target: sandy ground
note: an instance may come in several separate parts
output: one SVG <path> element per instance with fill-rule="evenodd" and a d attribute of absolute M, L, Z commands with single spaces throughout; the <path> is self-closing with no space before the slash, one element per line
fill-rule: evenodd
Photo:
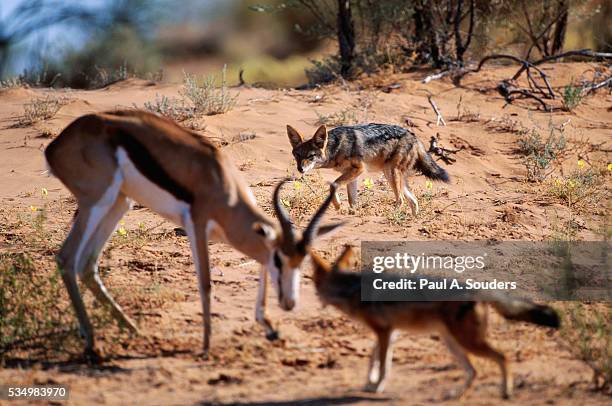
<path fill-rule="evenodd" d="M 0 383 L 59 383 L 71 386 L 71 404 L 99 403 L 114 404 L 425 404 L 446 402 L 477 405 L 498 404 L 499 372 L 493 364 L 477 359 L 475 363 L 479 373 L 472 392 L 462 400 L 445 401 L 447 393 L 461 385 L 464 376 L 436 336 L 402 334 L 395 351 L 393 374 L 384 395 L 361 393 L 373 338 L 367 330 L 343 317 L 334 308 L 322 308 L 313 290 L 310 263 L 305 263 L 301 303 L 292 313 L 279 310 L 270 292 L 270 315 L 280 327 L 282 340 L 269 343 L 253 320 L 258 268 L 252 261 L 225 244 L 215 243 L 210 246 L 214 268 L 212 354 L 209 360 L 201 360 L 201 310 L 188 240 L 172 233 L 173 226 L 145 208 L 137 206 L 125 217 L 126 236 L 115 235 L 101 262 L 103 278 L 121 305 L 137 320 L 143 335 L 111 341 L 98 331 L 104 363 L 93 368 L 82 362 L 77 352 L 46 359 L 17 354 L 0 369 Z M 456 155 L 457 163 L 446 167 L 453 179 L 450 185 L 434 184 L 433 199 L 422 203 L 423 212 L 413 219 L 410 215 L 391 221 L 386 210 L 330 211 L 327 220 L 348 220 L 350 225 L 316 245 L 327 259 L 337 254 L 344 243 L 358 245 L 360 240 L 434 240 L 453 239 L 542 240 L 550 238 L 570 215 L 565 205 L 543 195 L 541 186 L 525 182 L 525 169 L 516 151 L 517 127 L 538 128 L 545 134 L 549 124 L 564 125 L 572 143 L 610 150 L 612 138 L 612 96 L 604 90 L 585 99 L 574 112 L 541 113 L 530 101 L 508 106 L 493 89 L 500 79 L 511 76 L 515 68 L 490 68 L 481 74 L 468 76 L 459 88 L 444 80 L 422 85 L 423 72 L 365 80 L 348 88 L 335 86 L 306 91 L 239 88 L 239 103 L 230 113 L 202 118 L 203 134 L 217 141 L 243 173 L 262 206 L 269 211 L 272 186 L 285 175 L 297 173 L 284 127 L 288 123 L 310 135 L 316 127 L 317 113 L 328 114 L 350 108 L 360 121 L 404 124 L 408 116 L 418 137 L 427 145 L 429 138 L 439 132 L 443 146 L 463 149 Z M 50 248 L 32 253 L 43 271 L 53 270 L 53 254 L 66 234 L 76 207 L 73 200 L 58 180 L 47 175 L 42 151 L 51 139 L 42 133 L 56 134 L 71 121 L 84 113 L 142 105 L 159 94 L 176 95 L 180 86 L 128 80 L 97 91 L 54 91 L 71 99 L 54 118 L 25 127 L 14 126 L 26 102 L 51 90 L 0 89 L 0 214 L 4 225 L 0 230 L 0 249 L 15 252 L 21 249 L 14 235 L 25 238 L 18 221 L 32 215 L 30 207 L 46 206 Z M 565 404 L 600 405 L 611 400 L 591 390 L 591 370 L 569 353 L 556 332 L 517 323 L 509 323 L 492 313 L 490 340 L 511 359 L 516 386 L 513 398 L 504 404 Z M 578 225 L 578 239 L 598 239 L 610 205 L 571 214 Z M 557 88 L 583 76 L 589 79 L 595 64 L 561 64 L 545 67 Z M 449 125 L 438 127 L 426 95 L 432 94 Z M 368 174 L 375 182 L 375 188 L 388 204 L 392 194 L 378 174 Z M 412 184 L 417 197 L 425 193 L 425 177 L 413 176 Z M 588 152 L 589 162 L 610 162 L 604 153 Z M 564 165 L 569 170 L 576 165 L 577 156 L 568 156 Z M 136 241 L 129 239 L 144 227 L 148 235 Z M 322 171 L 324 179 L 333 179 L 335 173 Z M 41 198 L 42 187 L 49 193 Z"/>

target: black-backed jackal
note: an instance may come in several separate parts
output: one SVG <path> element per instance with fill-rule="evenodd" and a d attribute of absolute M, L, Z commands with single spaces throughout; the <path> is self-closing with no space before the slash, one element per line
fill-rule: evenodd
<path fill-rule="evenodd" d="M 523 300 L 515 299 L 499 293 L 489 295 L 475 290 L 472 301 L 437 301 L 425 302 L 403 301 L 373 302 L 361 301 L 361 273 L 345 271 L 349 264 L 351 249 L 347 246 L 333 266 L 324 261 L 314 253 L 310 253 L 315 267 L 314 280 L 317 292 L 323 303 L 332 305 L 348 315 L 363 322 L 373 330 L 377 337 L 377 343 L 372 352 L 366 387 L 366 391 L 381 392 L 390 373 L 392 357 L 393 334 L 396 329 L 431 331 L 438 333 L 456 359 L 466 371 L 467 377 L 465 384 L 456 395 L 460 396 L 468 390 L 473 382 L 476 372 L 468 357 L 469 353 L 490 359 L 498 365 L 502 373 L 501 390 L 501 397 L 508 398 L 512 389 L 512 380 L 506 356 L 490 346 L 486 339 L 487 315 L 487 305 L 490 305 L 506 319 L 524 321 L 543 326 L 559 328 L 559 317 L 552 308 Z"/>
<path fill-rule="evenodd" d="M 357 199 L 357 185 L 358 177 L 366 168 L 371 171 L 383 171 L 388 182 L 395 195 L 397 205 L 402 206 L 407 198 L 415 216 L 418 212 L 418 201 L 410 190 L 407 177 L 416 169 L 431 179 L 449 182 L 449 177 L 446 171 L 436 164 L 414 133 L 401 127 L 393 125 L 371 123 L 362 125 L 336 127 L 328 132 L 325 126 L 320 127 L 311 139 L 305 141 L 297 130 L 288 125 L 287 131 L 299 172 L 304 173 L 314 168 L 332 168 L 343 174 L 334 181 L 338 186 L 346 184 L 350 207 L 354 207 Z M 341 206 L 337 194 L 332 202 L 337 209 Z"/>

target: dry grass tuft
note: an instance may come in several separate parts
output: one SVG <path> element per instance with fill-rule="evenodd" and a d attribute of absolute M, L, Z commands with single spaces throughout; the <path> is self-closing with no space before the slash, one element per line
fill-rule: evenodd
<path fill-rule="evenodd" d="M 18 125 L 23 127 L 31 125 L 37 122 L 43 121 L 54 117 L 60 109 L 62 107 L 70 103 L 71 99 L 67 97 L 59 97 L 52 95 L 46 95 L 48 96 L 32 99 L 24 105 L 24 113 L 18 120 Z"/>

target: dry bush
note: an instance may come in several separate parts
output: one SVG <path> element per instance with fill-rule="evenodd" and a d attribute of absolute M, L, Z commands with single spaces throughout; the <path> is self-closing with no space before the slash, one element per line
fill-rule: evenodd
<path fill-rule="evenodd" d="M 205 115 L 210 115 L 221 114 L 229 111 L 236 105 L 238 95 L 231 92 L 228 89 L 226 78 L 226 68 L 224 66 L 221 77 L 221 86 L 216 89 L 214 76 L 207 76 L 199 83 L 197 76 L 184 73 L 184 80 L 183 87 L 179 90 L 180 98 L 156 95 L 154 102 L 144 102 L 144 109 L 148 111 L 163 115 L 175 121 L 180 122 L 191 120 L 189 127 L 196 130 L 203 130 L 202 126 L 192 120 Z"/>
<path fill-rule="evenodd" d="M 38 97 L 31 100 L 24 105 L 24 114 L 19 118 L 18 123 L 19 126 L 28 126 L 40 121 L 46 120 L 54 117 L 60 109 L 71 101 L 71 99 L 67 97 L 59 97 L 52 95 L 47 95 L 47 96 L 38 98 Z"/>
<path fill-rule="evenodd" d="M 0 253 L 0 362 L 13 357 L 22 358 L 27 354 L 28 359 L 44 358 L 48 359 L 59 354 L 82 352 L 82 341 L 79 336 L 76 320 L 58 271 L 41 269 L 40 263 L 35 261 L 28 253 Z M 94 325 L 102 331 L 111 324 L 110 313 L 98 306 L 94 306 L 93 312 L 89 312 Z"/>
<path fill-rule="evenodd" d="M 180 122 L 190 119 L 194 117 L 194 113 L 192 108 L 186 106 L 184 99 L 169 97 L 162 95 L 156 95 L 154 102 L 144 102 L 144 108 L 145 110 L 165 116 L 175 121 Z"/>
<path fill-rule="evenodd" d="M 550 197 L 579 213 L 586 212 L 594 213 L 596 208 L 603 202 L 605 204 L 608 200 L 611 194 L 610 185 L 607 181 L 610 171 L 605 167 L 587 167 L 583 160 L 578 160 L 579 167 L 566 175 L 547 179 L 545 182 L 544 194 Z"/>
<path fill-rule="evenodd" d="M 196 115 L 209 115 L 222 114 L 228 112 L 236 105 L 238 95 L 231 92 L 228 89 L 226 77 L 226 66 L 224 66 L 221 76 L 221 83 L 218 89 L 215 85 L 215 77 L 211 75 L 206 77 L 199 81 L 195 75 L 190 75 L 184 72 L 184 80 L 183 89 L 179 92 L 183 98 L 189 100 L 193 108 Z"/>
<path fill-rule="evenodd" d="M 535 128 L 521 133 L 518 142 L 519 151 L 523 156 L 523 163 L 527 170 L 527 178 L 531 181 L 543 181 L 551 174 L 553 165 L 558 162 L 564 151 L 567 145 L 567 139 L 565 135 L 563 126 L 556 127 L 550 123 L 548 129 L 548 136 L 543 136 L 539 129 Z"/>
<path fill-rule="evenodd" d="M 328 114 L 323 114 L 315 111 L 317 115 L 316 125 L 325 125 L 335 127 L 346 125 L 358 124 L 356 110 L 350 107 L 345 109 Z"/>
<path fill-rule="evenodd" d="M 561 332 L 561 336 L 570 351 L 589 366 L 593 371 L 595 388 L 612 395 L 612 310 L 609 303 L 599 303 L 587 304 L 576 302 L 568 304 L 565 308 Z"/>

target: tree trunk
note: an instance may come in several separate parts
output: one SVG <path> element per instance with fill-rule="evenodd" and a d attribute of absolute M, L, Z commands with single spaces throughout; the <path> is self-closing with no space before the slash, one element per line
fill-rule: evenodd
<path fill-rule="evenodd" d="M 556 23 L 553 35 L 553 42 L 551 50 L 551 55 L 555 55 L 562 51 L 565 39 L 566 30 L 568 21 L 568 0 L 559 0 L 558 4 L 560 13 L 562 13 L 559 19 Z"/>
<path fill-rule="evenodd" d="M 350 0 L 338 0 L 338 41 L 340 53 L 341 69 L 341 74 L 345 79 L 351 76 L 354 57 L 355 40 L 354 27 L 350 3 Z"/>

